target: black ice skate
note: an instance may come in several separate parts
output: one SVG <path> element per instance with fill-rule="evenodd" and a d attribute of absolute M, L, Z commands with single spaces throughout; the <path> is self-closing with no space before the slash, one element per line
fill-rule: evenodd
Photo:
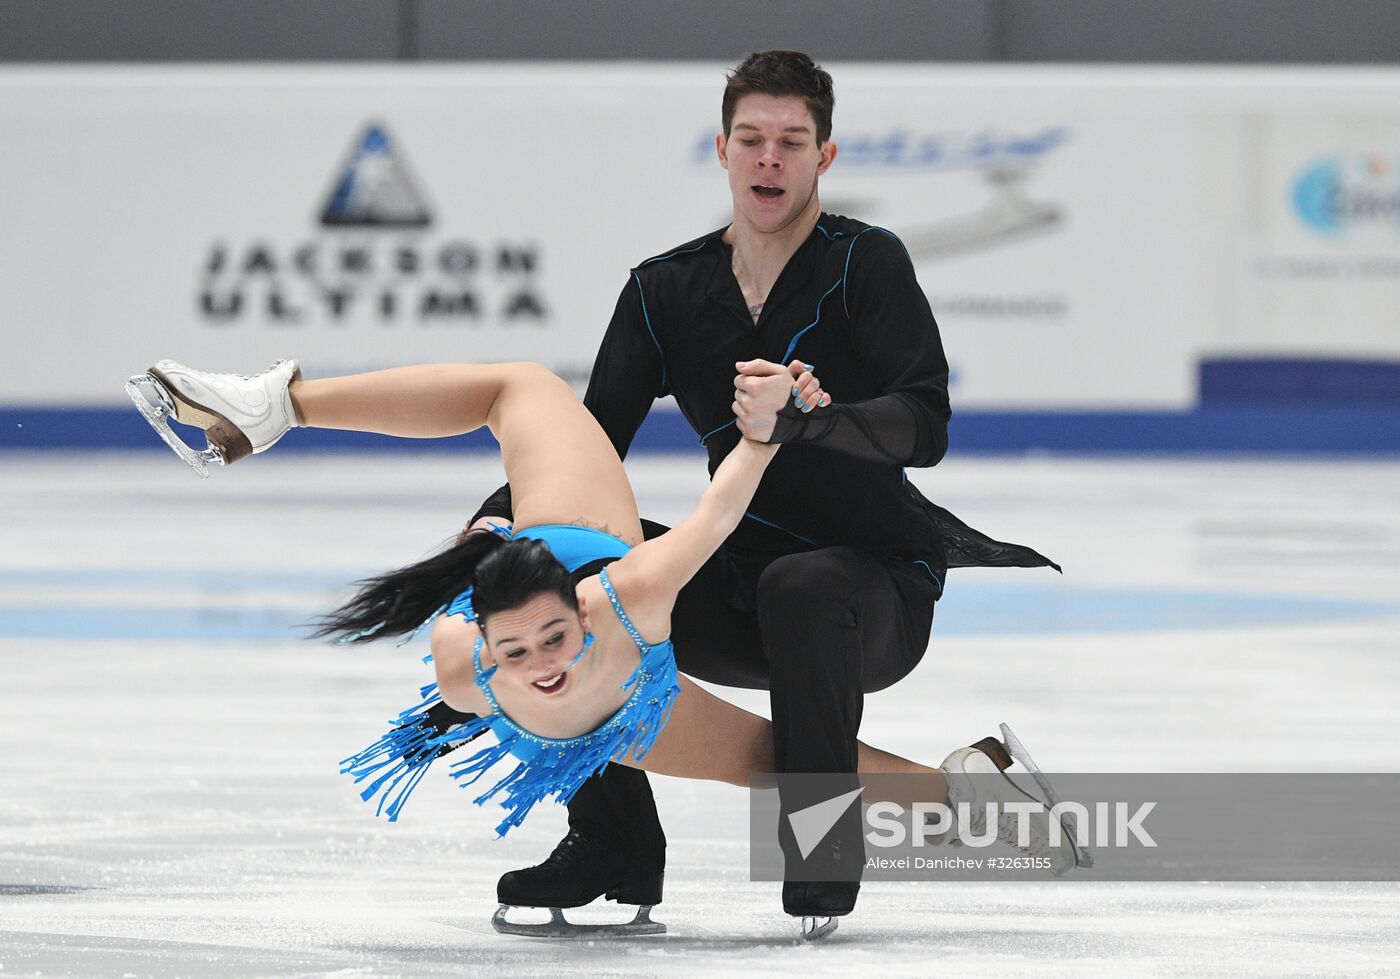
<path fill-rule="evenodd" d="M 803 849 L 788 831 L 790 817 L 785 817 L 780 837 L 783 841 L 787 864 L 781 899 L 785 913 L 800 920 L 800 934 L 803 941 L 814 941 L 824 938 L 837 930 L 840 918 L 852 913 L 856 905 L 864 861 L 863 831 L 859 806 L 850 806 L 818 845 L 808 850 Z"/>
<path fill-rule="evenodd" d="M 492 927 L 499 933 L 530 937 L 563 938 L 626 937 L 665 934 L 666 924 L 651 920 L 651 909 L 662 901 L 664 871 L 633 867 L 629 859 L 608 841 L 583 829 L 573 827 L 548 858 L 537 866 L 504 874 L 498 883 L 499 908 L 492 917 Z M 586 906 L 599 898 L 639 907 L 634 919 L 626 923 L 585 925 L 565 920 L 561 910 Z M 544 923 L 524 923 L 507 920 L 507 912 L 514 907 L 547 908 L 551 919 Z"/>
<path fill-rule="evenodd" d="M 784 909 L 787 914 L 801 919 L 801 938 L 806 941 L 816 941 L 833 933 L 839 925 L 839 918 L 853 912 L 860 886 L 860 882 L 844 881 L 790 881 L 783 884 L 782 896 Z"/>

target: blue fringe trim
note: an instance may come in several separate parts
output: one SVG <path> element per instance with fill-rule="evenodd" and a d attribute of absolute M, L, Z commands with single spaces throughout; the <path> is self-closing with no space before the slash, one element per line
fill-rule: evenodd
<path fill-rule="evenodd" d="M 464 787 L 474 784 L 489 770 L 513 754 L 519 764 L 472 802 L 481 806 L 502 792 L 506 817 L 496 828 L 498 838 L 522 823 L 538 802 L 551 797 L 566 805 L 590 776 L 602 772 L 610 762 L 644 758 L 668 721 L 679 689 L 672 661 L 654 674 L 641 665 L 625 686 L 636 684 L 632 698 L 615 716 L 596 731 L 575 738 L 551 739 L 530 735 L 502 714 L 479 716 L 439 734 L 427 712 L 442 700 L 434 682 L 419 689 L 421 701 L 389 722 L 391 728 L 377 741 L 341 763 L 341 773 L 351 775 L 356 785 L 367 783 L 360 794 L 365 803 L 377 800 L 376 814 L 396 822 L 409 798 L 446 745 L 467 741 L 491 730 L 499 741 L 452 765 L 450 775 Z"/>
<path fill-rule="evenodd" d="M 439 744 L 491 730 L 499 741 L 452 765 L 450 773 L 464 788 L 477 782 L 484 774 L 511 754 L 519 762 L 509 773 L 472 801 L 481 806 L 499 794 L 505 795 L 500 804 L 508 814 L 496 829 L 498 839 L 524 821 L 537 803 L 551 797 L 566 806 L 587 779 L 604 770 L 611 762 L 644 758 L 669 719 L 679 688 L 672 659 L 669 668 L 653 673 L 640 666 L 627 685 L 636 684 L 632 697 L 612 718 L 595 731 L 574 738 L 550 739 L 529 733 L 500 712 L 473 720 L 438 740 Z"/>
<path fill-rule="evenodd" d="M 370 802 L 377 796 L 376 816 L 386 815 L 390 822 L 396 822 L 403 807 L 440 752 L 443 745 L 472 736 L 464 733 L 470 724 L 458 725 L 441 735 L 427 716 L 428 709 L 442 701 L 435 682 L 420 688 L 421 703 L 403 711 L 390 722 L 390 730 L 370 746 L 342 761 L 340 771 L 353 777 L 356 785 L 370 781 L 360 794 L 363 801 Z"/>

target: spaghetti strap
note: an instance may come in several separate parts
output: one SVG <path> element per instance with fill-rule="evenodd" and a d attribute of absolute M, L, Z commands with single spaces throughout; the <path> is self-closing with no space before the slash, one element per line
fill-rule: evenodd
<path fill-rule="evenodd" d="M 489 684 L 497 671 L 499 665 L 494 665 L 487 670 L 483 671 L 481 663 L 481 654 L 484 644 L 484 638 L 478 634 L 473 647 L 473 660 L 475 679 L 476 684 L 483 692 L 494 711 L 499 711 L 499 707 L 496 703 L 493 692 Z"/>
<path fill-rule="evenodd" d="M 624 610 L 622 605 L 608 576 L 606 568 L 599 570 L 598 578 L 618 618 L 637 647 L 645 654 L 652 647 L 643 638 Z"/>

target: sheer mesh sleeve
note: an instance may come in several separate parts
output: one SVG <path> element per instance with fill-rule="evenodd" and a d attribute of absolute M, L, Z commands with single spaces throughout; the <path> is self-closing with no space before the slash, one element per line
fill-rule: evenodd
<path fill-rule="evenodd" d="M 425 727 L 430 727 L 437 737 L 446 734 L 456 727 L 476 718 L 476 714 L 458 711 L 450 707 L 445 702 L 439 701 L 427 709 L 420 723 Z M 441 757 L 469 743 L 486 731 L 485 730 L 462 740 L 444 743 L 433 757 Z"/>
<path fill-rule="evenodd" d="M 791 403 L 780 412 L 770 442 L 815 442 L 834 451 L 869 461 L 922 467 L 937 464 L 947 450 L 946 424 L 931 423 L 929 418 L 938 416 L 918 403 L 918 398 L 911 394 L 900 392 L 856 404 L 834 404 L 803 414 Z"/>

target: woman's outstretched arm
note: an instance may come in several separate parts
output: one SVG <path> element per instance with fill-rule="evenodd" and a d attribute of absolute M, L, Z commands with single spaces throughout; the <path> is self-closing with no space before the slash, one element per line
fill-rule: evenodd
<path fill-rule="evenodd" d="M 669 635 L 670 614 L 678 593 L 740 523 L 768 465 L 779 447 L 742 438 L 720 465 L 692 513 L 666 534 L 642 543 L 608 569 L 611 580 L 641 633 L 653 641 Z"/>

